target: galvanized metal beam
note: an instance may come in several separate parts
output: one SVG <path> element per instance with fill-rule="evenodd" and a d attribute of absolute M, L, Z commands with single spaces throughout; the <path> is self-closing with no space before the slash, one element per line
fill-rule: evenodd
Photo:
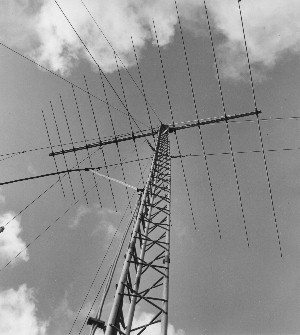
<path fill-rule="evenodd" d="M 95 143 L 85 144 L 84 146 L 74 147 L 55 152 L 51 152 L 48 156 L 54 156 L 67 153 L 74 152 L 81 150 L 84 150 L 96 147 L 102 147 L 106 145 L 113 144 L 117 144 L 122 142 L 155 135 L 159 133 L 159 128 L 154 128 L 154 129 L 133 133 L 120 135 L 108 139 L 103 141 L 93 142 Z M 257 111 L 245 113 L 230 115 L 219 117 L 204 119 L 197 120 L 190 122 L 185 122 L 178 124 L 168 125 L 170 133 L 172 132 L 200 126 L 205 125 L 223 122 L 227 122 L 230 120 L 236 119 L 249 116 L 256 115 L 260 114 L 262 112 L 258 110 Z"/>
<path fill-rule="evenodd" d="M 110 314 L 106 327 L 105 335 L 112 335 L 123 334 L 128 335 L 139 330 L 139 335 L 147 329 L 151 330 L 151 326 L 161 321 L 161 335 L 167 335 L 168 315 L 169 268 L 170 250 L 170 184 L 171 174 L 170 170 L 171 162 L 169 142 L 169 126 L 165 125 L 161 125 L 156 143 L 155 152 L 147 182 L 145 186 L 133 231 L 117 287 L 112 308 Z M 154 316 L 150 322 L 138 327 L 134 326 L 134 317 L 136 310 L 136 305 L 147 304 L 153 311 Z M 122 316 L 127 314 L 126 321 Z M 162 174 L 161 172 L 162 168 L 166 171 Z M 162 320 L 157 320 L 160 315 Z M 159 202 L 160 206 L 154 206 Z M 161 184 L 161 188 L 156 186 Z"/>

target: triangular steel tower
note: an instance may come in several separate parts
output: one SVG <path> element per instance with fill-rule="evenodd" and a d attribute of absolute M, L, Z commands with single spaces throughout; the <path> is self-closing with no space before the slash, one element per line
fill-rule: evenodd
<path fill-rule="evenodd" d="M 167 335 L 168 319 L 169 277 L 170 249 L 170 240 L 171 165 L 169 134 L 195 127 L 214 123 L 218 123 L 253 115 L 257 115 L 262 112 L 257 109 L 253 112 L 231 115 L 202 120 L 198 120 L 169 125 L 161 124 L 159 128 L 139 132 L 132 134 L 120 135 L 107 140 L 98 142 L 83 146 L 50 153 L 51 156 L 102 146 L 123 142 L 156 135 L 156 143 L 150 171 L 144 189 L 135 189 L 141 192 L 127 229 L 133 224 L 133 228 L 120 277 L 116 289 L 114 299 L 107 322 L 100 320 L 104 304 L 121 251 L 126 235 L 124 235 L 114 261 L 110 268 L 107 278 L 107 283 L 96 316 L 88 318 L 88 325 L 91 325 L 90 335 L 94 335 L 98 329 L 102 329 L 105 335 L 127 335 L 131 334 L 138 335 L 149 329 L 155 324 L 161 323 L 161 335 Z M 153 316 L 151 320 L 140 326 L 133 325 L 134 316 L 138 305 L 149 306 L 140 309 L 149 311 Z M 91 168 L 85 168 L 88 172 Z"/>
<path fill-rule="evenodd" d="M 156 142 L 155 152 L 147 181 L 139 202 L 136 213 L 134 213 L 135 219 L 134 225 L 121 274 L 117 287 L 109 318 L 106 327 L 98 318 L 89 320 L 93 324 L 91 333 L 94 334 L 96 329 L 100 327 L 105 330 L 105 335 L 128 334 L 140 334 L 157 322 L 161 322 L 161 334 L 167 335 L 168 315 L 169 273 L 170 251 L 170 201 L 171 163 L 169 139 L 169 126 L 161 125 Z M 132 324 L 137 305 L 145 303 L 150 307 L 154 316 L 151 321 L 146 324 L 134 328 Z M 126 314 L 123 308 L 125 301 L 129 306 L 129 310 Z M 153 272 L 149 277 L 148 272 Z"/>

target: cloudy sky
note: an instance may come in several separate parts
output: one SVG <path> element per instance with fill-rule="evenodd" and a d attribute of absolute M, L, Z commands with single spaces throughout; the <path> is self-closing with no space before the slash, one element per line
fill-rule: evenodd
<path fill-rule="evenodd" d="M 237 185 L 231 154 L 229 142 L 225 124 L 207 125 L 202 130 L 221 235 L 220 238 L 198 129 L 178 132 L 181 154 L 187 156 L 183 159 L 193 212 L 191 213 L 180 163 L 175 157 L 172 161 L 172 224 L 169 335 L 185 335 L 300 334 L 300 307 L 299 150 L 300 144 L 299 107 L 300 2 L 296 0 L 242 0 L 241 4 L 258 108 L 262 110 L 261 127 L 273 202 L 273 209 L 255 116 L 229 124 L 238 181 Z M 119 161 L 136 161 L 137 155 L 133 142 L 120 144 L 120 157 L 115 144 L 105 148 L 103 153 L 96 149 L 90 150 L 91 163 L 85 151 L 58 157 L 55 162 L 49 155 L 49 136 L 54 149 L 60 149 L 60 142 L 68 149 L 72 141 L 81 144 L 102 138 L 132 132 L 127 114 L 118 97 L 124 100 L 116 64 L 117 60 L 129 110 L 141 130 L 159 125 L 159 120 L 169 124 L 171 120 L 157 46 L 155 31 L 161 48 L 170 98 L 176 122 L 195 120 L 196 116 L 174 0 L 147 1 L 127 0 L 43 0 L 0 0 L 0 182 L 49 173 L 73 167 L 79 162 L 81 167 L 110 165 L 109 169 L 101 168 L 99 172 L 124 181 Z M 85 172 L 63 177 L 60 184 L 56 176 L 0 186 L 0 224 L 6 228 L 0 235 L 0 334 L 38 335 L 87 334 L 89 330 L 84 321 L 90 310 L 95 310 L 92 304 L 110 265 L 130 215 L 129 197 L 132 208 L 137 196 L 131 188 L 127 191 L 123 186 Z M 207 0 L 207 4 L 226 111 L 228 115 L 254 111 L 253 100 L 238 5 L 236 0 Z M 197 108 L 200 118 L 222 116 L 223 112 L 204 4 L 195 0 L 177 0 Z M 146 177 L 149 169 L 151 150 L 145 141 L 136 141 L 141 167 L 135 162 L 124 164 L 125 179 L 131 185 L 142 187 L 141 169 Z M 151 311 L 141 306 L 135 317 L 136 324 L 151 319 Z M 98 66 L 103 70 L 111 86 L 105 81 L 105 92 L 111 108 L 113 127 L 108 111 Z M 150 121 L 144 99 L 136 85 L 141 86 L 136 56 L 149 105 Z M 108 296 L 103 318 L 107 319 L 113 296 L 113 290 Z M 171 155 L 178 155 L 175 139 L 171 134 Z M 120 267 L 119 263 L 113 283 L 117 283 Z M 249 240 L 248 248 L 245 233 L 245 223 Z M 153 328 L 151 334 L 159 334 L 159 330 Z M 133 123 L 133 131 L 138 131 L 137 125 Z M 93 282 L 100 264 L 101 268 Z"/>

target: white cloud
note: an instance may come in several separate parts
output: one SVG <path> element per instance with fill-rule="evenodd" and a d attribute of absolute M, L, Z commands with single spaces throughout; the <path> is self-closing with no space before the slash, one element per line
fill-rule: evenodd
<path fill-rule="evenodd" d="M 93 209 L 83 205 L 80 205 L 77 209 L 75 217 L 72 222 L 67 225 L 71 228 L 75 228 L 80 224 L 83 217 L 93 212 Z"/>
<path fill-rule="evenodd" d="M 27 246 L 20 236 L 19 236 L 22 230 L 20 224 L 20 220 L 15 219 L 6 226 L 4 231 L 0 235 L 0 263 L 2 266 L 6 262 L 10 260 L 19 252 Z M 4 226 L 6 222 L 10 221 L 14 216 L 13 212 L 8 212 L 0 216 L 0 226 Z M 12 262 L 12 263 L 20 261 L 29 261 L 29 256 L 27 250 L 24 250 L 15 261 Z"/>
<path fill-rule="evenodd" d="M 46 0 L 5 0 L 1 2 L 0 19 L 0 39 L 11 46 L 19 48 L 26 54 L 53 70 L 66 74 L 82 59 L 88 59 L 93 65 L 93 62 L 54 1 Z M 173 0 L 146 0 L 142 2 L 138 0 L 84 0 L 84 2 L 126 65 L 130 66 L 135 64 L 130 37 L 132 35 L 139 53 L 150 42 L 155 42 L 152 20 L 155 19 L 160 45 L 167 45 L 172 42 L 177 22 L 177 17 Z M 300 0 L 245 0 L 241 2 L 250 56 L 256 73 L 273 67 L 278 59 L 287 51 L 298 54 L 300 49 L 300 22 L 299 18 L 300 6 Z M 208 0 L 208 5 L 212 24 L 225 38 L 217 47 L 222 72 L 226 77 L 241 78 L 247 70 L 240 19 L 236 0 Z M 114 71 L 116 67 L 111 49 L 85 9 L 80 0 L 60 0 L 58 2 L 82 38 L 101 67 L 106 71 Z M 177 0 L 183 24 L 186 28 L 195 33 L 207 28 L 203 8 L 203 2 L 198 0 Z"/>
<path fill-rule="evenodd" d="M 36 32 L 36 17 L 35 13 L 39 11 L 40 6 L 42 5 L 42 1 L 36 0 L 38 1 L 30 0 L 8 1 L 4 0 L 6 1 L 1 1 L 0 20 L 0 39 L 7 42 L 11 41 L 10 42 L 11 45 L 17 46 L 21 49 L 25 50 L 29 50 L 35 47 L 38 42 Z"/>
<path fill-rule="evenodd" d="M 92 235 L 100 232 L 104 232 L 109 240 L 116 232 L 116 224 L 120 218 L 120 214 L 109 208 L 102 208 L 98 205 L 93 205 L 95 206 L 90 207 L 83 205 L 78 207 L 75 217 L 69 225 L 70 228 L 75 228 L 79 226 L 83 221 L 82 219 L 88 215 L 91 215 L 95 218 L 92 220 L 96 223 L 96 227 L 92 233 Z M 117 237 L 121 236 L 117 233 Z"/>
<path fill-rule="evenodd" d="M 24 283 L 16 290 L 10 289 L 0 292 L 0 331 L 1 335 L 46 335 L 47 322 L 39 320 L 36 314 L 37 310 L 35 305 L 36 301 L 34 297 L 33 290 L 28 288 Z"/>
<path fill-rule="evenodd" d="M 142 309 L 138 307 L 136 309 L 135 316 L 134 316 L 132 328 L 134 328 L 150 323 L 154 316 L 154 314 L 140 310 Z M 160 335 L 161 333 L 161 325 L 160 323 L 156 323 L 143 332 L 143 334 L 148 335 Z M 181 329 L 176 330 L 174 326 L 170 324 L 168 324 L 168 335 L 186 335 L 185 331 Z"/>
<path fill-rule="evenodd" d="M 247 43 L 251 61 L 254 65 L 254 69 L 259 79 L 263 78 L 265 70 L 272 68 L 275 64 L 287 51 L 299 54 L 300 48 L 300 23 L 299 19 L 300 3 L 298 0 L 249 0 L 240 2 L 242 11 Z M 212 1 L 208 1 L 209 7 L 209 11 L 212 15 L 216 28 L 227 38 L 218 47 L 218 56 L 221 60 L 223 73 L 226 77 L 239 78 L 245 74 L 248 70 L 245 55 L 245 50 L 240 18 L 237 1 L 225 0 L 216 0 Z"/>
<path fill-rule="evenodd" d="M 68 300 L 68 295 L 67 290 L 62 300 L 58 303 L 54 311 L 53 319 L 55 320 L 59 320 L 60 323 L 61 321 L 61 319 L 73 320 L 77 314 L 70 308 Z"/>
<path fill-rule="evenodd" d="M 88 59 L 93 65 L 93 62 L 67 21 L 54 2 L 49 0 L 35 2 L 28 0 L 4 0 L 1 9 L 0 39 L 11 46 L 17 47 L 43 65 L 66 75 L 82 58 Z M 146 45 L 147 41 L 155 41 L 152 20 L 155 20 L 159 41 L 162 46 L 171 42 L 175 32 L 175 26 L 177 22 L 177 16 L 173 1 L 162 1 L 158 0 L 144 1 L 142 6 L 140 0 L 113 0 L 109 1 L 103 0 L 84 0 L 85 4 L 127 67 L 135 63 L 131 40 L 132 35 L 138 52 Z M 116 67 L 112 50 L 84 7 L 80 0 L 59 0 L 59 4 L 101 67 L 106 71 L 114 71 Z M 178 0 L 178 3 L 184 3 L 182 10 L 182 17 L 186 18 L 192 22 L 193 29 L 197 27 L 196 8 L 200 8 L 197 0 Z"/>
<path fill-rule="evenodd" d="M 99 218 L 99 226 L 94 230 L 93 234 L 99 232 L 105 232 L 107 236 L 107 240 L 110 240 L 112 237 L 116 232 L 116 228 L 115 226 L 118 221 L 119 223 L 120 215 L 120 214 L 109 208 L 101 208 L 98 204 L 97 209 L 97 214 Z M 116 236 L 118 238 L 120 237 L 120 233 L 117 233 Z"/>
<path fill-rule="evenodd" d="M 34 166 L 30 163 L 29 163 L 27 167 L 28 172 L 32 175 L 35 176 L 37 175 L 37 171 Z"/>
<path fill-rule="evenodd" d="M 70 330 L 70 326 L 73 322 L 76 316 L 76 314 L 71 308 L 69 304 L 67 291 L 66 290 L 65 294 L 61 300 L 57 303 L 52 316 L 49 322 L 49 334 L 53 335 L 57 335 L 68 334 L 69 330 Z"/>

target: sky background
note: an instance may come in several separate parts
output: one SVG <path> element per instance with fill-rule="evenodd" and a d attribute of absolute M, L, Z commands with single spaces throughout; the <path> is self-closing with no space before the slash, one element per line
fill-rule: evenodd
<path fill-rule="evenodd" d="M 234 154 L 250 246 L 248 249 L 231 155 L 219 154 L 230 151 L 225 123 L 201 127 L 207 154 L 209 169 L 222 238 L 220 239 L 198 129 L 178 132 L 181 153 L 190 157 L 183 158 L 196 226 L 195 231 L 179 159 L 172 159 L 172 203 L 171 264 L 169 318 L 171 335 L 193 335 L 300 334 L 300 307 L 299 150 L 300 144 L 299 109 L 300 2 L 296 0 L 242 0 L 241 4 L 258 105 L 262 112 L 261 126 L 283 257 L 281 258 L 262 152 L 251 152 L 261 150 L 258 128 L 255 117 L 229 124 L 233 147 Z M 71 174 L 72 188 L 68 176 L 62 179 L 64 194 L 56 176 L 0 186 L 0 225 L 7 225 L 0 235 L 0 333 L 6 335 L 55 335 L 88 333 L 88 327 L 81 328 L 113 258 L 130 215 L 126 188 L 114 182 L 115 208 L 108 180 L 96 178 L 101 204 L 92 173 L 84 172 L 82 176 L 88 202 L 85 198 L 80 174 Z M 115 129 L 111 125 L 102 85 L 96 66 L 54 1 L 0 0 L 0 182 L 57 171 L 50 154 L 49 143 L 42 115 L 43 110 L 52 144 L 59 148 L 59 139 L 51 107 L 52 103 L 62 143 L 69 149 L 70 138 L 61 103 L 62 98 L 73 141 L 84 141 L 71 85 L 13 52 L 10 48 L 31 59 L 76 85 L 74 89 L 86 137 L 89 143 L 98 138 L 88 94 L 78 88 L 86 89 L 84 75 L 92 96 L 91 100 L 101 138 L 131 132 L 126 111 L 108 84 L 105 85 Z M 123 98 L 112 46 L 133 78 L 141 86 L 131 40 L 132 36 L 137 53 L 147 99 L 163 123 L 171 123 L 170 115 L 153 25 L 155 20 L 175 122 L 190 121 L 196 118 L 174 1 L 129 1 L 59 0 L 59 4 L 104 72 L 118 94 Z M 227 114 L 246 113 L 254 110 L 237 0 L 208 0 L 207 3 Z M 198 112 L 201 118 L 221 117 L 223 113 L 203 2 L 192 0 L 177 0 Z M 121 74 L 129 111 L 137 119 L 140 129 L 148 129 L 150 125 L 144 98 L 123 68 Z M 124 164 L 125 179 L 129 184 L 142 187 L 139 165 L 135 162 Z M 137 140 L 137 145 L 142 169 L 147 177 L 152 151 L 144 140 Z M 137 158 L 133 142 L 120 144 L 121 160 L 130 161 Z M 108 165 L 120 163 L 116 145 L 103 148 Z M 94 148 L 90 152 L 93 166 L 105 166 L 102 152 Z M 124 181 L 120 165 L 99 171 Z M 151 313 L 146 306 L 138 310 L 135 322 L 150 319 Z M 82 168 L 90 166 L 86 151 L 76 154 Z M 105 260 L 80 312 L 81 306 L 104 255 Z M 113 296 L 113 290 L 108 297 L 103 319 L 107 319 Z M 174 134 L 170 136 L 172 156 L 178 155 Z M 75 154 L 66 155 L 68 167 L 76 165 Z M 66 166 L 62 156 L 57 156 L 58 170 L 65 170 Z M 55 185 L 26 209 L 22 210 L 55 182 Z M 156 127 L 160 121 L 150 109 L 151 121 Z M 133 205 L 136 199 L 135 191 L 129 190 Z M 119 264 L 113 283 L 118 282 Z M 88 8 L 99 27 L 94 22 L 84 5 Z M 30 247 L 15 257 L 30 242 Z M 159 334 L 156 328 L 151 334 Z"/>

